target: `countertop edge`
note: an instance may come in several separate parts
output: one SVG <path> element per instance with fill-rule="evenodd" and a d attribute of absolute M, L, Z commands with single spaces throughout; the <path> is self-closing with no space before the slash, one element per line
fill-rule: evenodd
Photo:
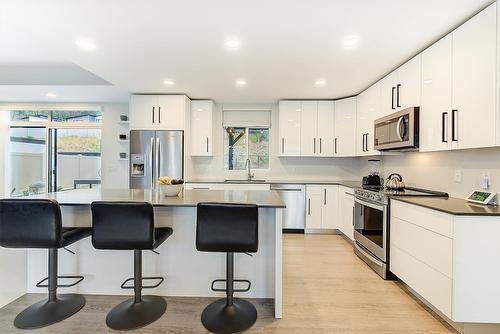
<path fill-rule="evenodd" d="M 474 212 L 452 211 L 448 210 L 440 207 L 422 203 L 412 201 L 410 196 L 410 198 L 395 197 L 393 196 L 390 200 L 395 200 L 406 203 L 433 210 L 448 214 L 455 216 L 467 216 L 482 217 L 480 216 L 487 217 L 500 217 L 500 212 L 497 213 L 493 212 Z M 462 199 L 451 197 L 449 197 L 453 199 L 460 200 Z"/>
<path fill-rule="evenodd" d="M 264 182 L 256 182 L 248 181 L 250 182 L 245 182 L 234 180 L 227 181 L 225 180 L 189 180 L 185 183 L 198 184 L 243 184 L 247 185 L 272 184 L 301 184 L 305 185 L 309 184 L 314 185 L 322 185 L 320 184 L 329 185 L 337 185 L 344 186 L 350 188 L 356 188 L 361 187 L 361 181 L 347 181 L 338 180 L 334 181 L 318 180 L 292 180 L 288 181 L 282 180 L 267 180 Z"/>

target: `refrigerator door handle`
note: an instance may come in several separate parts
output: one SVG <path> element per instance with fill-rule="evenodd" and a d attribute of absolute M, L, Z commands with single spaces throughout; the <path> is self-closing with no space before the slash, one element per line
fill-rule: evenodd
<path fill-rule="evenodd" d="M 160 157 L 161 145 L 160 138 L 157 137 L 156 140 L 156 169 L 157 173 L 156 177 L 159 178 L 160 176 Z M 155 189 L 156 187 L 156 181 L 155 183 Z"/>
<path fill-rule="evenodd" d="M 154 146 L 154 140 L 152 137 L 150 140 L 150 169 L 149 171 L 151 175 L 151 189 L 154 189 L 154 181 L 153 164 Z"/>

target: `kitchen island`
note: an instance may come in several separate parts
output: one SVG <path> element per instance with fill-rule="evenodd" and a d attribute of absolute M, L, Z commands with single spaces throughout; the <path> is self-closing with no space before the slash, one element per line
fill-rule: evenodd
<path fill-rule="evenodd" d="M 201 202 L 245 203 L 259 205 L 259 250 L 252 256 L 241 254 L 235 254 L 235 278 L 247 279 L 252 282 L 252 288 L 249 292 L 238 294 L 243 297 L 274 299 L 275 318 L 281 318 L 282 312 L 282 210 L 285 206 L 276 191 L 247 191 L 215 190 L 211 191 L 185 190 L 177 197 L 164 197 L 157 191 L 148 190 L 88 189 L 80 189 L 32 196 L 30 198 L 41 198 L 57 200 L 62 207 L 63 225 L 67 227 L 80 227 L 91 226 L 91 217 L 90 204 L 94 201 L 143 201 L 152 203 L 155 209 L 155 223 L 157 227 L 173 227 L 173 235 L 157 249 L 160 255 L 145 251 L 143 261 L 144 276 L 165 276 L 165 281 L 160 287 L 146 292 L 163 296 L 207 297 L 223 297 L 224 293 L 211 291 L 210 286 L 212 280 L 225 277 L 225 254 L 198 252 L 195 246 L 196 222 L 196 205 Z M 121 290 L 120 285 L 127 278 L 133 276 L 133 251 L 121 251 L 96 250 L 92 246 L 90 237 L 73 244 L 70 248 L 75 255 L 60 249 L 59 256 L 59 275 L 77 274 L 85 277 L 84 281 L 73 288 L 61 289 L 59 293 L 68 293 L 72 292 L 86 294 L 119 295 L 129 294 L 131 290 Z M 46 289 L 35 288 L 35 283 L 47 275 L 47 250 L 32 249 L 27 251 L 26 264 L 26 292 L 46 293 Z M 2 271 L 8 272 L 9 268 L 3 266 Z M 6 285 L 1 289 L 9 289 Z"/>

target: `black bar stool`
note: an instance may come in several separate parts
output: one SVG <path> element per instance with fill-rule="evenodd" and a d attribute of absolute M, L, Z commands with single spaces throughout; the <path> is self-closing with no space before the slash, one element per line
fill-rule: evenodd
<path fill-rule="evenodd" d="M 196 247 L 198 251 L 215 252 L 226 252 L 226 279 L 213 280 L 211 288 L 214 291 L 226 291 L 226 298 L 220 299 L 208 305 L 202 313 L 201 320 L 205 328 L 214 333 L 234 333 L 243 331 L 251 327 L 257 319 L 257 312 L 255 308 L 250 302 L 233 297 L 233 292 L 245 292 L 250 290 L 251 285 L 250 281 L 234 279 L 233 269 L 234 261 L 234 253 L 245 253 L 258 252 L 258 209 L 257 205 L 239 204 L 205 203 L 199 203 L 197 207 L 197 218 Z M 249 284 L 246 289 L 234 289 L 234 282 L 241 282 Z M 218 282 L 226 282 L 226 289 L 217 289 L 213 286 Z"/>
<path fill-rule="evenodd" d="M 154 228 L 154 209 L 150 203 L 140 202 L 93 202 L 91 206 L 93 227 L 92 234 L 92 243 L 96 249 L 117 250 L 134 250 L 134 277 L 126 280 L 120 285 L 124 289 L 134 289 L 134 298 L 129 299 L 114 307 L 107 315 L 106 322 L 109 327 L 116 330 L 125 330 L 136 329 L 147 325 L 155 321 L 163 315 L 167 306 L 166 302 L 163 297 L 148 295 L 142 297 L 142 289 L 156 288 L 164 281 L 163 277 L 142 277 L 142 250 L 154 250 L 159 246 L 174 232 L 170 227 Z M 143 286 L 143 280 L 157 280 L 156 284 L 148 286 Z M 134 281 L 133 286 L 126 286 L 129 281 Z"/>
<path fill-rule="evenodd" d="M 86 237 L 91 235 L 91 228 L 63 228 L 60 207 L 56 201 L 41 199 L 1 199 L 0 204 L 0 246 L 8 248 L 48 248 L 48 277 L 37 283 L 37 287 L 47 287 L 49 292 L 48 298 L 30 306 L 17 315 L 14 321 L 15 327 L 22 329 L 36 329 L 59 322 L 77 313 L 85 304 L 85 298 L 77 294 L 57 295 L 57 287 L 72 287 L 84 280 L 84 276 L 58 276 L 58 249 L 66 247 Z M 58 278 L 75 279 L 74 283 L 70 284 L 58 285 Z"/>

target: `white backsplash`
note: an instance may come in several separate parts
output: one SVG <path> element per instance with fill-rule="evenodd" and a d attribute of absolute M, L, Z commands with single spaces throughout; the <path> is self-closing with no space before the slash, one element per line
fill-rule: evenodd
<path fill-rule="evenodd" d="M 489 172 L 491 176 L 491 184 L 488 190 L 496 192 L 500 192 L 500 148 L 486 148 L 482 149 L 463 150 L 440 152 L 425 153 L 415 152 L 379 157 L 382 161 L 381 174 L 385 177 L 394 172 L 401 174 L 406 184 L 412 186 L 448 192 L 450 196 L 464 198 L 473 190 L 480 189 L 480 182 L 483 172 Z M 368 174 L 369 170 L 367 160 L 365 157 L 361 162 L 361 172 L 360 176 Z M 460 169 L 462 176 L 462 182 L 455 182 L 455 171 Z"/>

